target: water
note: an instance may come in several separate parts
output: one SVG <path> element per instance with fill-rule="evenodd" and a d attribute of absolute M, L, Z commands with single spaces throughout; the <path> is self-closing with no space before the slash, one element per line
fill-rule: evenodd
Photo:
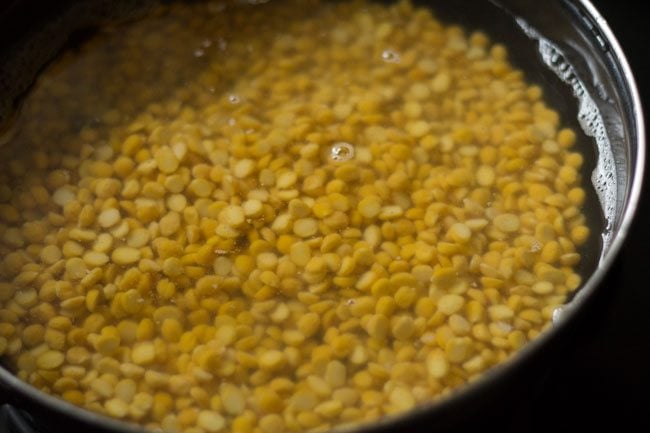
<path fill-rule="evenodd" d="M 413 148 L 417 158 L 423 157 L 423 149 L 430 153 L 431 166 L 435 166 L 442 160 L 450 161 L 462 157 L 476 155 L 477 149 L 471 150 L 473 142 L 464 143 L 459 152 L 455 152 L 457 145 L 445 129 L 435 123 L 441 113 L 452 113 L 457 107 L 441 102 L 439 107 L 429 102 L 436 96 L 411 86 L 412 81 L 424 73 L 433 73 L 435 69 L 445 67 L 444 63 L 433 63 L 433 67 L 425 68 L 421 71 L 411 71 L 411 75 L 395 76 L 396 87 L 401 86 L 399 91 L 386 87 L 379 92 L 369 92 L 360 96 L 366 103 L 362 109 L 351 109 L 340 121 L 350 121 L 346 128 L 322 128 L 314 136 L 319 145 L 310 144 L 309 136 L 296 139 L 290 135 L 300 133 L 300 122 L 305 123 L 320 115 L 326 120 L 329 114 L 326 110 L 314 112 L 307 111 L 320 105 L 327 107 L 332 104 L 333 94 L 343 99 L 351 96 L 348 86 L 360 89 L 369 81 L 365 75 L 360 77 L 352 74 L 340 82 L 328 85 L 320 95 L 319 104 L 312 104 L 303 108 L 309 115 L 296 108 L 291 116 L 275 117 L 274 108 L 283 104 L 292 107 L 303 102 L 300 86 L 310 85 L 297 78 L 294 89 L 292 82 L 275 87 L 275 80 L 262 89 L 256 88 L 256 76 L 278 69 L 269 66 L 255 53 L 264 53 L 271 48 L 272 38 L 258 37 L 258 28 L 273 34 L 268 28 L 269 21 L 263 16 L 244 41 L 234 37 L 240 29 L 228 20 L 220 21 L 221 27 L 210 22 L 198 27 L 193 35 L 181 32 L 180 37 L 185 39 L 179 41 L 175 30 L 167 34 L 175 43 L 167 47 L 156 30 L 156 26 L 174 28 L 172 18 L 163 16 L 158 23 L 150 24 L 151 28 L 133 36 L 118 30 L 111 34 L 104 34 L 105 38 L 101 58 L 106 64 L 113 65 L 111 56 L 119 54 L 122 50 L 116 50 L 109 36 L 124 38 L 125 49 L 131 53 L 138 52 L 139 46 L 132 47 L 133 41 L 142 41 L 151 56 L 152 65 L 144 71 L 145 76 L 133 72 L 127 60 L 123 66 L 124 76 L 116 74 L 121 84 L 127 86 L 121 95 L 128 94 L 129 98 L 117 97 L 113 100 L 94 99 L 89 89 L 109 87 L 116 77 L 110 74 L 108 78 L 96 77 L 88 72 L 82 61 L 69 57 L 70 79 L 76 85 L 71 87 L 62 86 L 54 79 L 46 77 L 40 83 L 67 105 L 62 112 L 75 114 L 68 116 L 64 115 L 60 122 L 72 125 L 70 131 L 64 131 L 49 117 L 53 114 L 47 110 L 42 114 L 39 110 L 43 105 L 35 104 L 25 104 L 26 121 L 19 144 L 26 146 L 36 141 L 40 146 L 67 144 L 66 151 L 76 154 L 85 149 L 88 142 L 99 142 L 102 146 L 94 151 L 96 160 L 111 160 L 112 153 L 104 158 L 96 157 L 100 150 L 118 148 L 128 134 L 143 134 L 168 141 L 178 138 L 188 143 L 187 148 L 193 152 L 192 161 L 201 161 L 193 171 L 188 170 L 184 173 L 209 174 L 219 182 L 218 190 L 209 199 L 203 198 L 197 200 L 197 207 L 201 207 L 203 221 L 218 220 L 218 216 L 208 202 L 230 200 L 234 194 L 233 203 L 238 204 L 250 199 L 244 192 L 251 188 L 260 189 L 265 185 L 260 172 L 260 179 L 250 179 L 260 183 L 251 186 L 246 184 L 246 180 L 233 178 L 211 170 L 213 166 L 228 167 L 230 158 L 239 158 L 241 154 L 251 151 L 258 152 L 249 158 L 266 165 L 265 157 L 270 153 L 280 151 L 281 155 L 276 159 L 274 169 L 289 169 L 298 172 L 309 172 L 315 169 L 334 170 L 338 169 L 345 182 L 335 182 L 335 187 L 341 184 L 355 189 L 356 164 L 342 164 L 357 158 L 362 180 L 372 187 L 374 183 L 390 184 L 394 191 L 385 194 L 384 200 L 391 200 L 406 207 L 410 206 L 412 197 L 402 189 L 410 182 L 409 176 L 417 177 L 416 163 L 407 167 L 408 175 L 392 177 L 392 170 L 381 164 L 391 163 L 393 168 L 396 160 L 409 157 L 409 153 Z M 528 28 L 529 35 L 539 42 L 541 60 L 536 67 L 543 68 L 548 67 L 570 86 L 579 100 L 579 123 L 588 137 L 595 137 L 597 147 L 607 147 L 607 143 L 603 141 L 602 118 L 595 108 L 593 101 L 584 88 L 559 50 L 532 30 Z M 367 302 L 368 289 L 364 292 L 356 289 L 353 283 L 342 281 L 343 288 L 320 283 L 315 278 L 300 286 L 297 297 L 318 297 L 320 302 L 337 304 L 348 309 L 336 308 L 336 315 L 327 315 L 327 329 L 334 329 L 343 320 L 350 318 L 348 310 L 356 310 L 361 316 Z M 367 62 L 384 70 L 407 68 L 414 62 L 410 47 L 401 46 L 391 39 L 391 45 L 400 49 L 387 48 L 383 42 L 370 50 L 359 50 L 359 59 L 348 59 L 339 70 L 334 62 L 325 63 L 312 75 L 316 77 L 317 89 L 324 72 L 337 73 L 361 62 Z M 415 140 L 408 146 L 385 146 L 379 153 L 368 150 L 370 146 L 386 144 L 393 140 L 398 144 L 403 137 L 403 130 L 395 127 L 404 123 L 401 118 L 403 102 L 412 94 L 425 95 L 419 102 L 421 112 L 426 112 L 429 120 L 433 122 L 431 137 L 447 134 L 441 144 L 427 137 L 421 139 L 423 146 L 418 146 L 421 140 Z M 381 256 L 390 258 L 397 262 L 386 274 L 386 280 L 398 274 L 394 269 L 402 269 L 413 257 L 406 257 L 402 251 L 395 251 L 398 240 L 396 235 L 390 232 L 396 228 L 408 232 L 412 226 L 404 217 L 394 224 L 389 221 L 379 220 L 377 224 L 393 242 L 387 242 Z M 615 180 L 605 174 L 612 165 L 606 154 L 599 154 L 594 177 L 599 201 L 606 204 L 616 187 Z M 349 203 L 340 200 L 337 194 L 330 194 L 336 209 L 328 209 L 329 204 L 318 200 L 327 199 L 326 194 L 306 197 L 305 202 L 337 217 L 341 217 L 341 210 L 352 210 L 350 214 L 356 209 L 355 194 L 353 190 Z M 248 238 L 238 237 L 230 245 L 224 240 L 224 246 L 216 245 L 211 252 L 228 260 L 246 251 L 250 245 Z M 277 302 L 282 306 L 287 299 L 276 290 L 272 293 L 273 299 L 247 301 L 244 309 L 249 312 L 257 308 L 255 318 L 261 322 L 258 326 L 264 326 L 268 311 L 262 309 L 264 303 Z M 259 218 L 246 218 L 247 224 L 252 226 L 270 224 L 277 215 L 279 219 L 287 215 L 282 200 L 270 202 L 271 212 Z M 338 17 L 347 15 L 333 14 L 332 26 L 316 27 L 311 30 L 313 35 L 327 36 L 335 33 L 337 42 L 349 38 L 352 33 L 349 29 L 334 32 L 333 27 L 341 21 Z M 368 136 L 349 134 L 356 122 L 376 122 L 376 107 L 390 112 L 392 116 L 367 129 Z M 451 200 L 455 199 L 439 186 L 463 182 L 463 175 L 453 176 L 445 171 L 440 173 L 442 180 L 432 179 L 436 194 Z M 179 296 L 170 298 L 170 303 L 184 309 L 192 309 L 197 301 L 191 296 L 186 300 L 181 291 L 193 285 L 188 283 L 187 287 L 179 285 Z M 345 329 L 361 341 L 356 347 L 367 347 L 367 334 L 354 319 L 344 323 L 352 328 Z M 318 148 L 318 162 L 302 161 L 296 164 L 292 158 L 310 146 Z M 258 276 L 242 275 L 234 273 L 232 277 L 237 282 L 227 289 L 228 295 L 235 293 Z M 431 345 L 437 344 L 434 330 L 428 330 L 411 344 L 419 350 L 422 344 Z M 427 231 L 436 231 L 434 243 L 444 239 L 442 227 L 451 216 L 451 211 L 449 216 L 442 217 L 431 227 L 427 227 Z M 289 58 L 298 47 L 294 38 L 283 37 L 276 42 L 287 51 Z M 203 115 L 200 119 L 206 123 L 206 128 L 192 124 L 185 128 L 178 128 L 178 119 L 196 119 L 197 111 Z M 281 63 L 281 67 L 299 72 L 309 70 L 310 62 L 301 63 L 299 58 L 296 64 Z M 472 277 L 466 287 L 460 285 L 451 289 L 460 291 L 483 288 L 483 283 Z M 236 69 L 221 68 L 230 58 L 226 58 L 226 49 L 229 55 L 243 56 Z M 326 221 L 337 229 L 331 232 L 348 236 L 356 236 L 353 230 L 347 232 L 347 227 L 336 227 L 337 218 Z M 419 287 L 419 296 L 425 297 L 429 294 L 440 295 L 441 288 Z M 498 320 L 495 327 L 504 334 L 513 331 L 513 324 Z M 354 270 L 354 278 L 363 275 L 371 264 L 363 260 L 363 255 L 359 254 L 363 268 Z M 287 21 L 281 19 L 273 21 L 276 27 L 274 31 L 280 33 L 287 31 Z M 139 111 L 146 111 L 148 116 L 156 119 L 156 123 L 147 125 L 146 118 L 138 125 Z M 353 253 L 358 244 L 345 238 L 343 242 L 350 242 L 349 248 L 337 249 L 342 254 Z M 287 201 L 293 198 L 293 185 L 288 182 L 282 198 Z M 389 369 L 395 364 L 392 354 L 387 360 L 379 356 L 377 361 Z M 75 91 L 79 95 L 89 94 L 86 104 L 76 107 Z M 369 25 L 363 11 L 359 11 L 358 22 L 349 27 Z M 180 160 L 184 159 L 187 149 L 173 147 L 174 155 Z M 215 149 L 210 158 L 203 160 L 197 154 L 206 149 Z M 309 11 L 298 11 L 299 15 L 305 13 L 295 20 L 298 24 L 311 17 Z M 485 203 L 487 207 L 500 204 L 493 192 Z M 266 236 L 273 240 L 277 235 L 262 229 L 257 236 L 258 240 Z M 542 245 L 536 241 L 529 246 L 532 253 L 541 252 Z M 365 365 L 365 361 L 359 364 L 350 365 L 350 376 Z M 451 382 L 454 387 L 466 379 L 464 372 Z M 382 218 L 392 218 L 396 206 L 390 206 Z M 68 174 L 66 181 L 74 184 L 79 178 L 75 169 L 72 177 Z M 296 279 L 311 278 L 309 272 L 297 271 Z M 240 145 L 231 154 L 228 140 L 237 141 Z M 211 112 L 209 106 L 218 103 L 223 105 L 216 114 Z M 213 302 L 203 309 L 214 314 L 218 311 Z M 377 177 L 366 167 L 377 161 Z M 465 45 L 456 42 L 446 47 L 453 51 Z M 39 132 L 35 139 L 27 138 L 25 131 Z M 223 8 L 214 6 L 209 9 L 218 14 L 225 12 Z M 582 264 L 582 272 L 586 274 L 593 263 Z M 495 296 L 504 296 L 500 302 L 505 304 L 507 295 L 494 290 Z M 159 55 L 162 47 L 171 51 L 167 57 Z M 274 123 L 283 127 L 270 132 L 268 127 Z M 277 228 L 284 238 L 291 229 Z M 162 82 L 166 85 L 148 87 L 148 82 Z M 278 102 L 267 102 L 283 94 L 285 99 Z M 140 79 L 139 86 L 128 87 L 135 78 Z M 314 191 L 322 188 L 322 183 L 312 182 Z M 462 132 L 453 138 L 459 141 L 465 141 Z M 554 321 L 561 315 L 561 309 L 557 309 L 553 316 Z M 215 229 L 206 224 L 206 232 L 213 234 Z M 486 55 L 476 48 L 472 53 L 477 56 Z M 144 149 L 137 157 L 143 159 L 148 156 Z M 378 93 L 385 99 L 378 102 L 373 97 Z M 384 62 L 399 65 L 392 67 L 382 65 L 379 59 Z M 210 288 L 217 293 L 220 284 L 213 284 Z M 390 353 L 390 343 L 380 353 Z M 337 60 L 346 52 L 333 53 Z M 417 237 L 420 233 L 413 233 L 403 237 L 408 241 L 408 236 Z M 324 6 L 320 13 L 325 14 L 330 6 Z M 305 242 L 318 242 L 318 238 L 313 237 Z M 426 274 L 422 286 L 430 283 Z M 56 140 L 42 140 L 43 136 L 56 138 Z M 83 82 L 80 78 L 88 76 L 90 81 Z M 136 170 L 145 170 L 144 165 L 138 165 Z M 285 327 L 292 328 L 294 323 L 285 323 Z M 562 112 L 562 126 L 567 113 Z M 592 144 L 581 137 L 581 143 Z M 323 41 L 316 41 L 314 46 L 318 47 Z M 239 80 L 247 85 L 236 86 Z M 251 17 L 247 16 L 243 22 L 248 23 Z M 322 337 L 326 331 L 322 331 L 316 338 Z M 423 375 L 419 382 L 427 383 Z M 382 386 L 376 389 L 389 392 Z M 467 94 L 468 99 L 474 98 L 473 94 Z M 103 165 L 97 165 L 98 170 L 104 169 Z M 248 3 L 255 4 L 266 3 L 257 1 Z M 366 210 L 372 211 L 373 206 L 369 205 Z M 462 188 L 455 190 L 460 196 Z M 450 92 L 449 100 L 456 93 Z M 282 54 L 278 58 L 270 60 L 282 60 Z M 53 104 L 58 110 L 61 104 Z M 52 164 L 60 164 L 56 158 Z M 152 189 L 150 193 L 155 196 L 156 191 Z M 449 257 L 450 264 L 457 265 Z M 411 311 L 407 308 L 399 314 Z M 211 75 L 205 71 L 218 72 Z M 605 210 L 606 217 L 612 213 Z M 261 129 L 265 134 L 257 135 Z M 199 244 L 208 240 L 200 239 Z M 225 362 L 233 361 L 224 357 Z M 422 218 L 416 213 L 414 218 Z M 182 235 L 181 240 L 190 235 Z M 409 343 L 404 343 L 404 347 L 409 347 Z M 37 115 L 30 118 L 29 113 Z M 86 170 L 85 165 L 79 172 Z M 218 296 L 227 295 L 221 292 Z"/>

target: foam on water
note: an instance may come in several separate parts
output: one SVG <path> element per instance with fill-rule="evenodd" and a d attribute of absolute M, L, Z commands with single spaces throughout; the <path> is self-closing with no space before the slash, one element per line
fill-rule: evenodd
<path fill-rule="evenodd" d="M 592 174 L 591 179 L 605 218 L 606 225 L 601 235 L 603 244 L 600 256 L 601 261 L 611 242 L 612 227 L 615 216 L 617 199 L 617 179 L 615 175 L 616 166 L 610 140 L 608 136 L 603 115 L 595 101 L 573 66 L 559 47 L 544 37 L 524 20 L 518 17 L 516 22 L 529 38 L 537 41 L 539 53 L 544 64 L 559 77 L 562 81 L 570 86 L 579 103 L 578 120 L 581 127 L 586 135 L 594 138 L 597 150 L 597 162 Z M 564 305 L 559 306 L 553 311 L 552 322 L 557 324 L 566 316 L 566 312 L 575 308 L 576 302 L 570 302 Z M 577 291 L 572 301 L 583 297 L 585 292 Z M 603 94 L 602 86 L 596 86 L 600 98 L 607 99 Z"/>
<path fill-rule="evenodd" d="M 528 37 L 537 41 L 540 56 L 544 64 L 557 75 L 560 79 L 571 87 L 579 103 L 578 118 L 581 127 L 586 135 L 594 138 L 597 149 L 597 164 L 592 173 L 591 179 L 599 200 L 606 222 L 606 226 L 602 234 L 603 247 L 601 251 L 601 260 L 611 241 L 611 229 L 615 217 L 617 197 L 617 180 L 615 174 L 616 167 L 614 157 L 602 114 L 592 96 L 572 65 L 568 61 L 566 56 L 558 46 L 544 37 L 523 19 L 518 17 L 516 22 Z"/>

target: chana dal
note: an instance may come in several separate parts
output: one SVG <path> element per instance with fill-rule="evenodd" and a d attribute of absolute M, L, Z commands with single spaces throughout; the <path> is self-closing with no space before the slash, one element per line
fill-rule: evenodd
<path fill-rule="evenodd" d="M 207 433 L 226 431 L 270 433 L 314 431 L 366 422 L 436 400 L 507 359 L 550 325 L 553 312 L 579 284 L 580 247 L 588 238 L 580 171 L 584 158 L 573 149 L 577 136 L 545 101 L 543 91 L 509 63 L 507 49 L 481 32 L 443 24 L 427 10 L 403 1 L 389 6 L 363 2 L 295 1 L 251 5 L 225 1 L 166 5 L 140 21 L 104 29 L 48 68 L 25 101 L 13 136 L 0 147 L 0 353 L 23 381 L 89 410 L 168 432 Z"/>

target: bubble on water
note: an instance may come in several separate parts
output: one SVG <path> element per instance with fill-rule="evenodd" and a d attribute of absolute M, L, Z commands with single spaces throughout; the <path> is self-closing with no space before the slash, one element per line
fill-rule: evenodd
<path fill-rule="evenodd" d="M 391 49 L 387 49 L 383 51 L 381 56 L 383 61 L 387 62 L 388 63 L 399 63 L 401 59 L 399 53 Z"/>
<path fill-rule="evenodd" d="M 332 160 L 337 162 L 348 161 L 354 157 L 354 147 L 350 143 L 344 142 L 338 142 L 333 144 L 330 151 L 330 156 Z"/>
<path fill-rule="evenodd" d="M 209 48 L 213 43 L 211 39 L 207 39 L 206 37 L 201 43 L 202 47 L 205 48 Z"/>
<path fill-rule="evenodd" d="M 539 241 L 535 240 L 534 240 L 529 251 L 535 253 L 540 251 L 541 249 L 541 245 Z"/>
<path fill-rule="evenodd" d="M 233 126 L 237 123 L 235 118 L 229 118 L 228 120 L 228 124 L 229 126 Z"/>
<path fill-rule="evenodd" d="M 205 55 L 205 51 L 201 48 L 199 48 L 194 51 L 193 55 L 198 58 L 203 57 Z"/>
<path fill-rule="evenodd" d="M 228 101 L 232 104 L 237 104 L 241 102 L 241 101 L 239 96 L 235 94 L 232 94 L 228 96 Z"/>
<path fill-rule="evenodd" d="M 228 45 L 227 41 L 225 39 L 221 38 L 219 38 L 217 42 L 217 43 L 219 50 L 224 51 L 225 51 Z"/>
<path fill-rule="evenodd" d="M 354 305 L 356 301 L 353 299 L 348 299 L 346 302 L 347 305 L 349 306 Z"/>

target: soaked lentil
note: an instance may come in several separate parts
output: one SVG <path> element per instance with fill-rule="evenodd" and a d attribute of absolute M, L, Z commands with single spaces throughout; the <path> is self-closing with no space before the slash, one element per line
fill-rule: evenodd
<path fill-rule="evenodd" d="M 48 68 L 25 101 L 13 138 L 0 147 L 0 350 L 20 378 L 41 389 L 85 408 L 166 432 L 306 432 L 371 421 L 437 399 L 503 361 L 549 326 L 553 310 L 580 284 L 578 247 L 590 237 L 582 210 L 581 155 L 571 150 L 577 136 L 544 101 L 542 91 L 509 63 L 507 49 L 480 33 L 442 24 L 432 14 L 405 1 L 386 7 L 361 1 L 329 3 L 308 0 L 250 6 L 226 1 L 165 6 L 137 23 L 107 29 Z"/>

